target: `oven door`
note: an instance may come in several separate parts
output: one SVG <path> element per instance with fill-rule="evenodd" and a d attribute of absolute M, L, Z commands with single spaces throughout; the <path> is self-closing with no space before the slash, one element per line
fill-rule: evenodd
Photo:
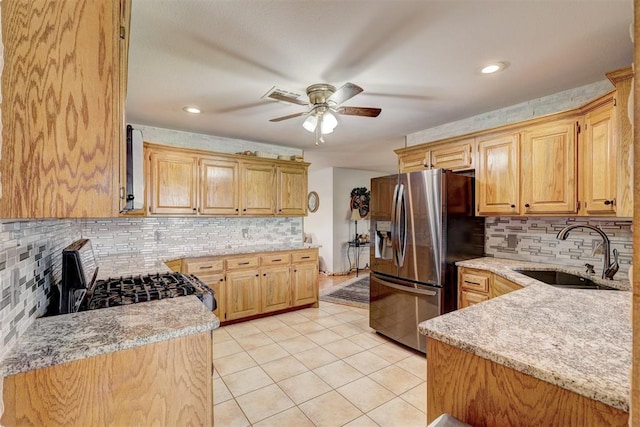
<path fill-rule="evenodd" d="M 420 351 L 426 354 L 426 338 L 419 333 L 418 328 L 419 323 L 441 314 L 442 300 L 441 302 L 442 289 L 437 287 L 417 284 L 372 273 L 370 277 L 370 327 L 382 334 L 400 343 Z"/>

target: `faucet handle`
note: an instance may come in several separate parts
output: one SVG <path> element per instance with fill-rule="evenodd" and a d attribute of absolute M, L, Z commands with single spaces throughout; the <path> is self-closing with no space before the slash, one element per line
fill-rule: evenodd
<path fill-rule="evenodd" d="M 585 263 L 586 271 L 586 273 L 593 274 L 595 274 L 594 265 L 587 263 Z"/>

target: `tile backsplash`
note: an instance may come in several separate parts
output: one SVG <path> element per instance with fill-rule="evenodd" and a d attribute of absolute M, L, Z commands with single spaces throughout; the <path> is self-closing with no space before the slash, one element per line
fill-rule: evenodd
<path fill-rule="evenodd" d="M 594 265 L 597 274 L 602 274 L 603 256 L 601 250 L 597 247 L 602 238 L 592 230 L 579 228 L 571 231 L 567 239 L 563 241 L 556 238 L 557 233 L 564 227 L 570 224 L 586 224 L 598 227 L 608 235 L 611 245 L 611 250 L 618 249 L 620 267 L 616 278 L 626 278 L 632 259 L 632 222 L 613 219 L 599 219 L 579 217 L 560 218 L 514 217 L 495 217 L 486 219 L 486 238 L 485 251 L 487 255 L 504 258 L 565 265 L 584 269 L 585 262 Z"/>
<path fill-rule="evenodd" d="M 80 236 L 79 227 L 75 220 L 46 220 L 18 221 L 0 220 L 0 359 L 34 319 L 46 313 L 52 286 L 61 280 L 61 250 Z"/>

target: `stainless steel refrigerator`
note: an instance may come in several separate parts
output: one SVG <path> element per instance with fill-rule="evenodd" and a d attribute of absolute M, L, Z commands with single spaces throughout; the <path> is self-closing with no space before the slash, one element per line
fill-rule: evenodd
<path fill-rule="evenodd" d="M 436 169 L 371 179 L 371 235 L 370 268 L 370 326 L 379 333 L 419 351 L 426 352 L 426 338 L 419 334 L 417 325 L 421 322 L 457 308 L 457 269 L 454 265 L 456 261 L 484 256 L 484 218 L 475 216 L 474 203 L 474 177 Z"/>

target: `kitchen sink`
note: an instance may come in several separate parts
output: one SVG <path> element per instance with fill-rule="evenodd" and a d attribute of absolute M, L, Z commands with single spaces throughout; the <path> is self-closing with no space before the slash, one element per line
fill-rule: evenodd
<path fill-rule="evenodd" d="M 518 272 L 527 276 L 556 287 L 572 289 L 585 289 L 608 290 L 617 290 L 617 289 L 596 283 L 589 279 L 577 275 L 553 270 L 518 270 Z"/>

